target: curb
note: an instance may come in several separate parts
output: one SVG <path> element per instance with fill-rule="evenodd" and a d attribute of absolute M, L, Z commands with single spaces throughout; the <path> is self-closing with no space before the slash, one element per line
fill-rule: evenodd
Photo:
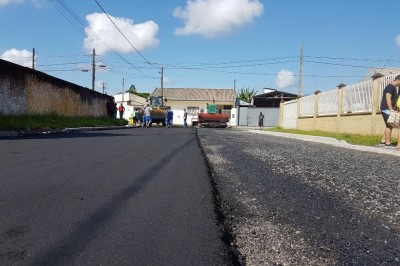
<path fill-rule="evenodd" d="M 337 147 L 360 151 L 389 155 L 400 157 L 400 150 L 389 148 L 382 147 L 362 146 L 358 145 L 350 144 L 343 140 L 338 140 L 334 138 L 313 136 L 296 134 L 289 133 L 285 133 L 266 131 L 254 130 L 250 130 L 247 132 L 259 134 L 269 135 L 286 138 L 295 139 L 308 142 L 319 143 Z"/>
<path fill-rule="evenodd" d="M 70 128 L 66 128 L 60 131 L 60 132 L 65 133 L 69 133 L 85 131 L 99 131 L 103 130 L 120 129 L 126 129 L 133 128 L 137 128 L 140 126 L 104 126 L 100 127 L 88 127 Z"/>
<path fill-rule="evenodd" d="M 57 130 L 38 132 L 29 132 L 19 131 L 21 132 L 16 131 L 0 132 L 0 139 L 3 138 L 14 138 L 32 136 L 37 136 L 50 135 L 64 133 L 73 133 L 85 131 L 98 131 L 102 130 L 121 129 L 137 128 L 140 126 L 104 126 L 100 127 L 88 127 L 70 128 L 66 128 L 61 130 Z"/>

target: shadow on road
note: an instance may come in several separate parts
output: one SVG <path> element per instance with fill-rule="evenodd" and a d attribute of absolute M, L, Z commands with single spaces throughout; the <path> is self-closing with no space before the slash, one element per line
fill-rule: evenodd
<path fill-rule="evenodd" d="M 101 208 L 99 209 L 88 218 L 80 223 L 81 225 L 74 230 L 63 240 L 58 243 L 54 243 L 53 247 L 45 253 L 33 259 L 32 265 L 55 265 L 68 263 L 70 260 L 72 255 L 85 248 L 85 247 L 95 236 L 101 230 L 103 226 L 108 224 L 109 220 L 116 216 L 118 212 L 122 209 L 126 201 L 136 196 L 139 191 L 140 191 L 161 172 L 167 164 L 171 162 L 176 155 L 187 146 L 196 140 L 195 136 L 189 140 L 185 142 L 162 158 L 157 162 L 155 162 L 153 167 L 149 169 L 146 173 L 138 178 L 135 183 L 123 190 Z M 104 133 L 95 133 L 94 136 L 104 136 Z M 106 134 L 110 136 L 115 136 L 115 134 Z M 93 136 L 93 134 L 86 134 L 89 136 Z"/>

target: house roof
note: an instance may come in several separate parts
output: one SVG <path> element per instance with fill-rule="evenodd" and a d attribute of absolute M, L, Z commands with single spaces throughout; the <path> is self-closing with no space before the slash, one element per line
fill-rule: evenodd
<path fill-rule="evenodd" d="M 281 98 L 285 99 L 290 98 L 296 98 L 297 96 L 296 94 L 290 93 L 285 92 L 276 90 L 275 89 L 266 93 L 260 94 L 253 97 L 254 98 L 269 98 L 269 99 L 273 98 L 277 98 L 281 99 Z"/>
<path fill-rule="evenodd" d="M 252 104 L 257 107 L 279 107 L 281 101 L 286 101 L 295 99 L 298 95 L 290 93 L 274 90 L 269 91 L 269 92 L 254 96 L 253 99 Z"/>
<path fill-rule="evenodd" d="M 236 95 L 233 89 L 211 89 L 189 88 L 163 88 L 162 93 L 163 97 L 169 100 L 179 100 L 194 101 L 198 100 L 209 101 L 223 101 L 232 102 L 236 99 Z M 161 96 L 161 88 L 156 88 L 150 96 Z"/>

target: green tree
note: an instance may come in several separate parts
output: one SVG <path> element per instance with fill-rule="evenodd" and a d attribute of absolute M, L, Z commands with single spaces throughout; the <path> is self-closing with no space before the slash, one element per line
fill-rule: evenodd
<path fill-rule="evenodd" d="M 254 89 L 250 90 L 249 88 L 244 89 L 243 87 L 240 91 L 238 98 L 243 101 L 248 103 L 252 103 L 251 102 L 253 98 L 256 94 L 256 91 Z"/>
<path fill-rule="evenodd" d="M 136 95 L 144 98 L 147 99 L 150 97 L 150 93 L 146 93 L 142 92 L 144 93 L 137 92 L 133 94 L 135 94 Z"/>
<path fill-rule="evenodd" d="M 137 94 L 137 91 L 135 85 L 132 84 L 128 90 L 127 92 L 135 94 L 136 92 Z"/>
<path fill-rule="evenodd" d="M 125 92 L 128 92 L 147 99 L 150 97 L 150 93 L 140 92 L 137 91 L 136 86 L 132 84 L 128 90 Z"/>

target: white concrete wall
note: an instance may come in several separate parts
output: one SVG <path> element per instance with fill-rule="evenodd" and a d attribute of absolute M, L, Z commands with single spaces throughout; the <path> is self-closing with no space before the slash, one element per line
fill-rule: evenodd
<path fill-rule="evenodd" d="M 297 116 L 298 108 L 298 99 L 290 101 L 284 103 L 283 126 L 284 129 L 295 129 L 297 128 L 297 124 L 298 114 Z"/>
<path fill-rule="evenodd" d="M 231 110 L 230 125 L 231 126 L 238 126 L 238 108 L 232 108 Z"/>
<path fill-rule="evenodd" d="M 129 121 L 129 119 L 134 113 L 134 109 L 137 107 L 144 107 L 147 103 L 147 99 L 144 98 L 131 93 L 126 93 L 122 94 L 117 94 L 113 96 L 117 105 L 117 109 L 120 105 L 121 102 L 125 108 L 125 112 L 124 113 L 123 118 Z M 119 118 L 119 111 L 117 111 L 117 118 Z"/>
<path fill-rule="evenodd" d="M 126 93 L 122 94 L 118 94 L 112 96 L 114 97 L 116 103 L 119 105 L 120 102 L 130 102 L 130 105 L 135 106 L 141 106 L 141 107 L 147 104 L 147 99 L 144 98 L 131 93 Z"/>

